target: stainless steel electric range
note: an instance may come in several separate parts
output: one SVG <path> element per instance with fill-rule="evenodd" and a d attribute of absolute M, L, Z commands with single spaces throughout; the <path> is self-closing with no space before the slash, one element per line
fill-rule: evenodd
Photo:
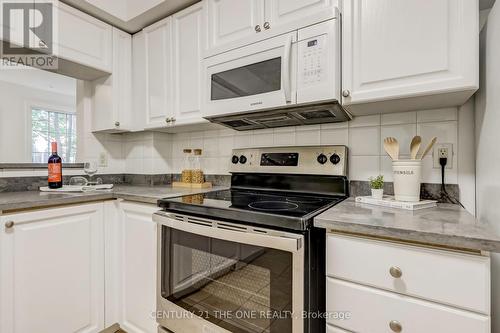
<path fill-rule="evenodd" d="M 159 227 L 157 318 L 160 332 L 191 333 L 261 333 L 324 333 L 325 289 L 325 231 L 313 227 L 313 217 L 348 197 L 348 182 L 346 176 L 347 148 L 343 146 L 324 146 L 320 147 L 300 147 L 266 148 L 235 150 L 231 162 L 231 189 L 159 200 L 162 210 L 153 216 Z"/>

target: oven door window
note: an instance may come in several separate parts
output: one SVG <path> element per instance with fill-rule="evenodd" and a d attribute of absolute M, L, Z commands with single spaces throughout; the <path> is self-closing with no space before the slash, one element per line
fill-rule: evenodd
<path fill-rule="evenodd" d="M 211 101 L 228 99 L 249 96 L 272 92 L 281 90 L 281 57 L 277 57 L 272 59 L 221 72 L 217 73 L 211 75 Z"/>
<path fill-rule="evenodd" d="M 233 332 L 252 333 L 257 332 L 282 333 L 291 332 L 292 322 L 291 314 L 292 308 L 292 253 L 264 247 L 254 246 L 197 235 L 163 226 L 161 259 L 162 263 L 161 282 L 162 297 L 186 310 L 191 312 L 221 327 Z"/>

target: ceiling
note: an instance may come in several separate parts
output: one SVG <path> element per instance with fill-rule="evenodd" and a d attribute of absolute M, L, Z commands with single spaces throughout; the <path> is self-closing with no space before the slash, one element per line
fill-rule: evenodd
<path fill-rule="evenodd" d="M 86 13 L 132 34 L 141 30 L 145 27 L 193 4 L 201 0 L 61 0 L 61 1 Z"/>

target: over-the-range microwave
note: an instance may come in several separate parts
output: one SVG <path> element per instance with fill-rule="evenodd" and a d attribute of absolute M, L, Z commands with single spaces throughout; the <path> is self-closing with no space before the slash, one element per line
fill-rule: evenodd
<path fill-rule="evenodd" d="M 338 17 L 329 20 L 207 58 L 204 62 L 206 84 L 203 109 L 203 116 L 209 120 L 240 130 L 296 125 L 322 122 L 345 121 L 351 117 L 343 111 L 334 112 L 333 108 L 325 106 L 317 110 L 310 106 L 327 101 L 337 105 L 340 100 L 341 83 L 340 64 L 340 48 L 339 21 Z M 303 105 L 308 113 L 298 111 L 296 107 Z M 269 112 L 259 112 L 264 110 Z"/>

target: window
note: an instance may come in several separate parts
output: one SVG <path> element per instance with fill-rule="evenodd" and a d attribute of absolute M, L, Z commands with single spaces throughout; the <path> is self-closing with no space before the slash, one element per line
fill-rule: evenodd
<path fill-rule="evenodd" d="M 58 141 L 58 155 L 62 157 L 63 163 L 75 163 L 76 157 L 76 115 L 72 113 L 45 110 L 44 108 L 31 107 L 32 131 L 32 163 L 46 163 L 51 152 L 51 142 Z"/>

